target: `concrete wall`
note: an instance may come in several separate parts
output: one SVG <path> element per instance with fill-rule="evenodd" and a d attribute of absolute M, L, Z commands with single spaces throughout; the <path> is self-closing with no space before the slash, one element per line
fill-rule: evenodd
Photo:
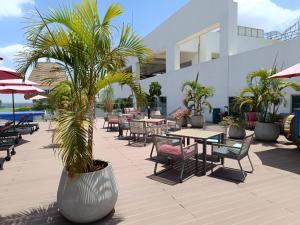
<path fill-rule="evenodd" d="M 194 80 L 198 72 L 200 73 L 199 82 L 205 85 L 214 87 L 215 91 L 215 96 L 210 101 L 213 107 L 224 109 L 224 106 L 228 105 L 228 98 L 231 96 L 235 96 L 239 95 L 241 89 L 247 85 L 245 79 L 248 73 L 263 68 L 271 68 L 277 55 L 277 63 L 278 67 L 284 69 L 300 62 L 300 39 L 296 39 L 290 41 L 277 44 L 235 55 L 227 57 L 223 57 L 216 60 L 206 62 L 176 71 L 169 72 L 169 73 L 141 81 L 141 85 L 144 90 L 148 92 L 149 84 L 153 81 L 158 81 L 162 86 L 162 95 L 167 97 L 167 107 L 168 113 L 183 105 L 182 104 L 183 94 L 181 90 L 182 83 L 187 80 Z M 290 104 L 291 94 L 298 94 L 288 89 L 287 94 L 288 105 L 286 107 L 282 106 L 279 112 L 290 113 Z M 126 97 L 131 94 L 128 88 L 119 89 L 121 88 L 116 86 L 116 96 L 124 96 Z M 206 112 L 206 118 L 209 122 L 213 117 Z M 293 78 L 294 81 L 300 82 L 300 78 Z"/>
<path fill-rule="evenodd" d="M 237 53 L 240 53 L 256 49 L 271 45 L 276 43 L 275 41 L 269 40 L 263 38 L 259 38 L 243 36 L 238 36 L 237 39 Z"/>
<path fill-rule="evenodd" d="M 237 36 L 237 4 L 230 0 L 191 0 L 188 4 L 181 9 L 162 24 L 144 39 L 147 46 L 151 48 L 154 52 L 166 51 L 166 67 L 167 73 L 162 75 L 147 79 L 140 82 L 143 89 L 148 92 L 149 84 L 153 81 L 158 81 L 162 86 L 162 95 L 167 97 L 167 108 L 168 114 L 182 105 L 183 94 L 181 90 L 182 83 L 187 80 L 194 80 L 199 71 L 200 77 L 199 82 L 205 85 L 214 87 L 215 91 L 215 95 L 210 101 L 213 107 L 223 108 L 228 105 L 228 98 L 239 94 L 241 88 L 246 86 L 246 77 L 248 73 L 263 68 L 271 68 L 277 56 L 277 66 L 283 69 L 300 62 L 300 38 L 286 42 L 276 43 L 261 39 Z M 200 35 L 203 35 L 200 45 L 202 50 L 202 61 L 209 60 L 212 52 L 219 49 L 220 54 L 220 58 L 216 60 L 212 60 L 195 65 L 195 57 L 193 57 L 193 65 L 184 69 L 180 69 L 180 46 Z M 115 86 L 116 96 L 128 97 L 131 93 L 129 89 L 125 87 Z M 280 108 L 280 112 L 290 112 L 290 94 L 298 94 L 288 90 L 288 105 Z M 133 71 L 138 77 L 139 71 L 139 67 L 136 60 L 130 59 L 133 64 Z M 221 29 L 219 33 L 205 34 L 217 28 Z M 218 42 L 214 39 L 219 39 L 219 46 L 213 46 L 213 43 Z M 211 116 L 206 112 L 207 120 L 211 120 Z M 187 44 L 184 48 L 190 48 Z M 295 80 L 300 82 L 300 78 Z"/>
<path fill-rule="evenodd" d="M 161 51 L 162 49 L 166 49 L 167 60 L 166 64 L 167 73 L 180 68 L 180 50 L 178 45 L 182 41 L 186 41 L 187 38 L 192 38 L 208 32 L 219 27 L 220 29 L 220 54 L 223 56 L 227 56 L 230 52 L 235 54 L 236 50 L 237 22 L 237 4 L 230 0 L 190 0 L 188 4 L 187 4 L 176 13 L 168 19 L 147 36 L 146 36 L 144 40 L 147 46 L 155 52 Z"/>

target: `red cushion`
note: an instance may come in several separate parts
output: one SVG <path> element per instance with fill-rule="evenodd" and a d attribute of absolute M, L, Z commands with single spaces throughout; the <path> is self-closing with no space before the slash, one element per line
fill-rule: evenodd
<path fill-rule="evenodd" d="M 248 115 L 248 121 L 256 121 L 256 113 L 254 112 L 248 112 L 247 117 Z"/>
<path fill-rule="evenodd" d="M 119 122 L 119 120 L 114 118 L 110 118 L 109 121 L 109 123 L 118 124 Z"/>
<path fill-rule="evenodd" d="M 182 155 L 181 154 L 181 147 L 179 146 L 174 146 L 166 144 L 162 145 L 161 145 L 159 150 L 161 153 L 173 155 L 178 156 Z"/>
<path fill-rule="evenodd" d="M 170 145 L 166 144 L 160 146 L 160 150 L 159 151 L 164 154 L 171 155 L 178 157 L 181 156 L 181 147 L 177 145 L 177 146 Z M 184 149 L 185 156 L 192 156 L 194 153 L 194 149 L 186 148 L 188 149 Z"/>

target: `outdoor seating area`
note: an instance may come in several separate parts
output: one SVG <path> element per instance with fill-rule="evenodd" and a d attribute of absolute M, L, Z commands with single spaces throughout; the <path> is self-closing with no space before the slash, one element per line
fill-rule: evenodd
<path fill-rule="evenodd" d="M 195 174 L 195 162 L 193 158 L 187 159 L 183 177 L 184 181 L 181 185 L 179 179 L 181 167 L 180 162 L 175 162 L 172 169 L 158 175 L 154 175 L 155 160 L 149 160 L 149 153 L 152 147 L 150 143 L 145 146 L 138 147 L 128 146 L 128 140 L 118 139 L 118 132 L 107 132 L 106 129 L 101 129 L 104 119 L 97 119 L 95 137 L 95 157 L 104 157 L 113 164 L 119 189 L 119 198 L 114 211 L 103 220 L 92 224 L 159 224 L 189 224 L 236 224 L 258 224 L 262 221 L 266 224 L 282 224 L 297 225 L 299 220 L 299 200 L 300 168 L 299 164 L 300 156 L 294 145 L 285 145 L 285 139 L 281 136 L 277 144 L 267 144 L 254 141 L 249 150 L 249 155 L 252 160 L 255 170 L 253 174 L 248 176 L 244 182 L 239 181 L 242 177 L 241 173 L 227 168 L 227 167 L 239 169 L 237 161 L 229 159 L 225 161 L 226 168 L 219 166 L 214 168 L 214 176 L 208 169 L 206 177 L 199 173 Z M 62 217 L 57 209 L 56 198 L 56 191 L 62 167 L 60 160 L 53 156 L 53 147 L 51 143 L 51 139 L 53 132 L 49 127 L 49 122 L 40 122 L 40 129 L 37 135 L 24 136 L 26 143 L 17 147 L 17 153 L 10 162 L 4 162 L 4 169 L 0 171 L 0 192 L 0 224 L 45 224 L 64 225 L 73 224 Z M 168 162 L 162 159 L 157 167 L 157 172 L 169 168 Z M 221 127 L 208 124 L 207 129 L 222 133 Z M 245 170 L 252 170 L 246 159 L 242 163 Z M 198 166 L 201 170 L 202 163 L 200 159 Z M 197 151 L 202 152 L 201 144 Z M 1 158 L 5 155 L 1 153 Z"/>
<path fill-rule="evenodd" d="M 79 224 L 104 225 L 300 225 L 300 63 L 300 25 L 298 5 L 273 0 L 257 1 L 251 4 L 241 0 L 224 0 L 144 1 L 103 2 L 95 0 L 61 1 L 25 1 L 3 1 L 0 19 L 5 31 L 0 52 L 0 225 L 66 225 Z M 25 17 L 23 31 L 14 23 Z M 270 13 L 259 13 L 270 7 Z M 156 20 L 148 20 L 154 12 Z M 147 28 L 157 26 L 152 32 Z"/>

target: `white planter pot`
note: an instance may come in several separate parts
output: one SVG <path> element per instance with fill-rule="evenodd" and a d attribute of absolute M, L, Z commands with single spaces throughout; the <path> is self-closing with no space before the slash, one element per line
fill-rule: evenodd
<path fill-rule="evenodd" d="M 239 127 L 235 126 L 230 126 L 229 129 L 228 134 L 230 138 L 237 139 L 242 139 L 246 136 L 246 132 L 244 127 L 242 126 Z"/>
<path fill-rule="evenodd" d="M 257 122 L 255 128 L 254 132 L 255 134 L 255 138 L 258 140 L 268 142 L 275 142 L 278 138 L 280 134 L 280 129 L 278 125 L 273 123 L 265 123 Z"/>
<path fill-rule="evenodd" d="M 113 210 L 117 200 L 118 192 L 116 183 L 111 164 L 109 162 L 107 167 L 101 170 L 89 173 L 81 174 L 76 175 L 74 178 L 70 178 L 65 170 L 63 170 L 60 181 L 57 194 L 57 199 L 58 207 L 62 215 L 74 223 L 90 223 L 101 219 L 107 215 Z"/>
<path fill-rule="evenodd" d="M 193 115 L 192 117 L 191 115 L 190 122 L 191 126 L 194 128 L 202 128 L 204 127 L 205 119 L 204 121 L 204 116 L 202 115 Z"/>
<path fill-rule="evenodd" d="M 157 111 L 152 111 L 151 114 L 151 116 L 161 116 L 161 114 L 160 110 L 155 110 Z"/>

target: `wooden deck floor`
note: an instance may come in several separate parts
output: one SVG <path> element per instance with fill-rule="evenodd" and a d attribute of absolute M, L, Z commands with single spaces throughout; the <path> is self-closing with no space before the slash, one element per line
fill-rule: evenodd
<path fill-rule="evenodd" d="M 102 221 L 93 224 L 150 224 L 161 225 L 165 224 L 238 225 L 252 225 L 256 224 L 273 225 L 289 225 L 300 224 L 300 152 L 292 145 L 285 144 L 285 139 L 281 137 L 278 144 L 270 144 L 254 143 L 251 148 L 251 155 L 255 168 L 255 172 L 247 177 L 245 183 L 241 183 L 210 176 L 194 176 L 181 184 L 177 183 L 177 171 L 171 171 L 158 177 L 153 176 L 154 163 L 149 158 L 151 143 L 147 147 L 133 146 L 127 146 L 127 140 L 116 140 L 117 132 L 107 132 L 102 128 L 102 120 L 98 120 L 95 135 L 95 157 L 111 161 L 113 165 L 119 188 L 119 196 L 115 211 Z M 60 161 L 53 152 L 51 144 L 51 131 L 46 123 L 42 123 L 39 131 L 30 136 L 24 136 L 24 142 L 16 148 L 17 153 L 10 162 L 4 162 L 3 168 L 0 172 L 0 223 L 9 225 L 32 224 L 36 225 L 51 224 L 67 225 L 72 223 L 65 220 L 59 213 L 56 206 L 56 193 L 62 167 Z M 217 172 L 225 175 L 238 176 L 236 172 L 223 169 Z M 237 167 L 235 162 L 226 161 L 226 165 Z M 2 164 L 5 152 L 0 152 L 0 159 Z M 245 168 L 249 168 L 248 160 L 244 161 Z M 189 171 L 193 170 L 193 165 L 191 161 Z"/>

